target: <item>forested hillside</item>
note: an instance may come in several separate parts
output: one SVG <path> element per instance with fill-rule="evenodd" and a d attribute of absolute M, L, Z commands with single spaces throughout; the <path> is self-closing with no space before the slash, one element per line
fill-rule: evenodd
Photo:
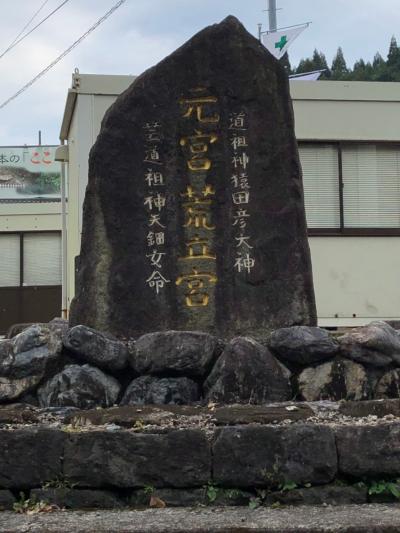
<path fill-rule="evenodd" d="M 324 69 L 325 71 L 320 78 L 322 80 L 340 80 L 363 81 L 400 81 L 400 48 L 397 44 L 396 38 L 393 36 L 390 43 L 387 59 L 385 59 L 377 52 L 372 61 L 366 61 L 362 59 L 357 60 L 352 68 L 347 65 L 343 51 L 341 47 L 339 47 L 331 65 L 329 67 L 324 53 L 315 49 L 312 57 L 301 60 L 296 68 L 292 68 L 290 64 L 289 59 L 286 54 L 281 60 L 287 69 L 291 74 L 297 74 Z"/>

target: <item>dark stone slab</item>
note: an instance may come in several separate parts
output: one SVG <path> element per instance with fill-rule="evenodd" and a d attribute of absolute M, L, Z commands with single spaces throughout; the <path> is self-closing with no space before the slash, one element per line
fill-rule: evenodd
<path fill-rule="evenodd" d="M 64 346 L 77 357 L 81 360 L 107 370 L 120 370 L 127 365 L 128 357 L 128 348 L 126 343 L 109 338 L 104 334 L 86 326 L 79 325 L 70 329 L 63 339 Z"/>
<path fill-rule="evenodd" d="M 319 426 L 300 426 L 296 425 L 284 427 L 246 427 L 226 428 L 217 430 L 213 447 L 213 479 L 216 484 L 234 487 L 276 487 L 287 480 L 299 484 L 313 483 L 318 484 L 327 483 L 333 480 L 337 471 L 337 462 L 335 442 L 333 432 L 329 427 Z"/>
<path fill-rule="evenodd" d="M 214 358 L 221 353 L 221 341 L 205 332 L 166 331 L 147 334 L 138 339 L 131 350 L 130 361 L 133 368 L 138 374 L 175 375 L 182 375 L 188 377 L 202 378 L 209 370 Z"/>
<path fill-rule="evenodd" d="M 39 402 L 42 407 L 57 406 L 72 406 L 81 408 L 104 407 L 108 407 L 114 404 L 117 400 L 120 389 L 120 385 L 116 379 L 105 374 L 97 368 L 89 365 L 69 365 L 61 372 L 57 374 L 43 385 L 38 391 Z"/>
<path fill-rule="evenodd" d="M 368 477 L 377 479 L 380 476 L 391 476 L 395 477 L 400 475 L 400 423 L 386 423 L 386 424 L 358 426 L 346 426 L 337 428 L 336 432 L 336 439 L 338 454 L 338 462 L 339 472 L 346 475 L 350 475 L 359 478 Z"/>
<path fill-rule="evenodd" d="M 269 347 L 278 357 L 295 364 L 305 366 L 332 358 L 338 354 L 339 348 L 339 343 L 326 330 L 317 327 L 299 326 L 294 326 L 289 328 L 283 328 L 273 331 L 268 342 Z"/>
<path fill-rule="evenodd" d="M 303 370 L 297 377 L 298 390 L 300 399 L 308 401 L 328 400 L 332 401 L 347 400 L 363 400 L 367 399 L 370 393 L 370 388 L 367 373 L 363 366 L 352 361 L 336 359 L 314 367 L 309 367 Z"/>
<path fill-rule="evenodd" d="M 339 407 L 339 411 L 342 415 L 357 417 L 366 417 L 370 415 L 375 415 L 381 418 L 388 415 L 392 415 L 395 417 L 400 417 L 400 399 L 386 399 L 384 400 L 354 401 L 342 402 Z"/>
<path fill-rule="evenodd" d="M 120 508 L 124 506 L 123 500 L 114 493 L 110 491 L 104 490 L 76 489 L 72 488 L 43 488 L 41 489 L 33 489 L 30 493 L 30 499 L 34 498 L 37 501 L 43 501 L 52 505 L 56 505 L 61 508 L 76 509 L 93 509 L 97 508 L 101 509 L 116 508 Z"/>
<path fill-rule="evenodd" d="M 110 432 L 93 431 L 88 433 L 72 434 L 66 444 L 64 460 L 64 473 L 69 481 L 78 485 L 95 488 L 106 487 L 142 487 L 146 486 L 161 487 L 192 487 L 201 486 L 208 482 L 211 470 L 211 461 L 209 445 L 204 433 L 199 430 L 178 430 L 160 434 L 140 434 L 126 431 Z"/>
<path fill-rule="evenodd" d="M 239 337 L 232 340 L 225 348 L 204 384 L 204 389 L 208 400 L 226 403 L 264 403 L 268 401 L 285 401 L 293 397 L 289 378 L 291 373 L 270 353 L 268 349 L 252 339 Z"/>
<path fill-rule="evenodd" d="M 393 362 L 400 364 L 400 336 L 397 331 L 384 321 L 377 321 L 363 327 L 355 328 L 350 332 L 338 338 L 343 356 L 364 364 L 379 367 L 383 367 L 389 365 Z"/>
<path fill-rule="evenodd" d="M 121 405 L 150 404 L 179 404 L 181 405 L 194 403 L 200 400 L 200 390 L 199 385 L 192 380 L 186 377 L 170 378 L 159 378 L 151 376 L 142 376 L 132 381 L 128 387 L 121 401 Z"/>
<path fill-rule="evenodd" d="M 362 504 L 367 503 L 367 487 L 328 484 L 328 485 L 315 487 L 294 489 L 292 490 L 275 492 L 268 495 L 265 501 L 266 505 L 272 505 L 278 502 L 283 505 L 319 505 L 323 504 L 327 505 Z"/>
<path fill-rule="evenodd" d="M 84 207 L 82 245 L 78 268 L 76 297 L 71 308 L 70 325 L 82 324 L 120 336 L 136 338 L 143 333 L 164 330 L 203 330 L 229 339 L 240 334 L 263 340 L 268 330 L 294 325 L 315 325 L 316 318 L 310 257 L 306 231 L 302 183 L 287 75 L 281 64 L 232 16 L 222 22 L 206 28 L 156 66 L 146 71 L 117 99 L 104 118 L 101 130 L 90 156 L 89 181 Z"/>
<path fill-rule="evenodd" d="M 16 500 L 12 493 L 8 490 L 1 490 L 0 488 L 0 511 L 9 510 L 13 510 L 13 506 Z"/>
<path fill-rule="evenodd" d="M 0 406 L 0 424 L 20 424 L 37 423 L 39 420 L 39 415 L 38 410 L 31 406 L 27 404 L 12 404 L 8 405 Z"/>
<path fill-rule="evenodd" d="M 255 423 L 262 424 L 270 424 L 276 422 L 280 422 L 284 420 L 290 420 L 294 421 L 307 419 L 315 415 L 314 411 L 308 406 L 300 403 L 284 405 L 266 406 L 240 405 L 234 405 L 216 408 L 214 412 L 215 423 L 218 425 L 230 425 L 251 424 Z"/>
<path fill-rule="evenodd" d="M 40 486 L 46 482 L 62 477 L 62 460 L 65 435 L 62 431 L 42 428 L 29 428 L 9 430 L 0 430 L 0 486 L 4 488 L 21 489 Z"/>

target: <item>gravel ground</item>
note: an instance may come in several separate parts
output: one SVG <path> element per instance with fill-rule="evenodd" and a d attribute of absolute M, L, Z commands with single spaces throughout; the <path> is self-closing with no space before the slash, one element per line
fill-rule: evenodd
<path fill-rule="evenodd" d="M 94 532 L 99 533 L 120 532 L 153 533 L 167 532 L 172 533 L 211 533 L 216 532 L 243 533 L 247 532 L 280 533 L 297 533 L 301 532 L 316 533 L 400 533 L 400 505 L 350 505 L 339 507 L 308 507 L 276 509 L 263 509 L 251 510 L 247 508 L 181 509 L 182 508 L 135 511 L 57 512 L 29 516 L 8 512 L 0 513 L 0 531 L 12 533 L 33 532 L 47 533 L 72 532 Z"/>

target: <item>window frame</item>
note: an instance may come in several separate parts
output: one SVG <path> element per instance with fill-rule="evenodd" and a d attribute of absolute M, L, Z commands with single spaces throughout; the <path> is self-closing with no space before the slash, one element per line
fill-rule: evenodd
<path fill-rule="evenodd" d="M 365 145 L 369 144 L 391 146 L 400 148 L 400 141 L 377 141 L 371 140 L 365 141 L 351 140 L 347 141 L 329 140 L 325 139 L 314 140 L 309 139 L 305 140 L 298 140 L 298 146 L 314 144 L 327 145 L 327 144 L 337 146 L 338 162 L 338 170 L 339 210 L 340 228 L 308 228 L 308 236 L 323 236 L 330 237 L 345 236 L 352 237 L 357 236 L 361 237 L 380 236 L 391 237 L 400 236 L 400 228 L 392 228 L 388 227 L 384 228 L 374 227 L 359 228 L 355 227 L 345 227 L 344 218 L 344 200 L 343 161 L 342 152 L 344 146 L 361 145 Z"/>

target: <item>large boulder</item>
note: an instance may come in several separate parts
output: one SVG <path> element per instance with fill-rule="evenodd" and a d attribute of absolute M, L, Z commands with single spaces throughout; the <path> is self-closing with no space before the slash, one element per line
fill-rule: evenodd
<path fill-rule="evenodd" d="M 225 403 L 263 403 L 267 401 L 282 401 L 289 400 L 292 395 L 289 377 L 290 373 L 284 366 L 280 364 L 267 348 L 250 338 L 239 337 L 232 340 L 225 348 L 207 379 L 204 385 L 207 400 Z"/>
<path fill-rule="evenodd" d="M 208 372 L 215 356 L 220 352 L 220 345 L 218 339 L 204 332 L 167 331 L 147 334 L 139 338 L 131 348 L 130 363 L 136 373 L 141 374 L 154 374 L 158 375 L 171 374 L 200 378 Z"/>
<path fill-rule="evenodd" d="M 400 369 L 393 369 L 382 376 L 376 385 L 374 397 L 377 399 L 400 398 Z"/>
<path fill-rule="evenodd" d="M 0 341 L 0 401 L 6 401 L 13 400 L 36 387 L 43 379 L 56 370 L 62 347 L 61 336 L 51 328 L 37 324 L 29 327 L 11 339 Z"/>
<path fill-rule="evenodd" d="M 121 401 L 121 405 L 150 404 L 175 404 L 184 405 L 194 403 L 200 399 L 200 393 L 198 384 L 186 377 L 170 378 L 159 378 L 151 376 L 141 376 L 130 383 Z"/>
<path fill-rule="evenodd" d="M 351 361 L 343 360 L 336 360 L 313 367 L 307 368 L 301 372 L 298 378 L 298 387 L 300 398 L 307 401 L 328 400 L 334 401 L 343 400 L 363 400 L 368 398 L 369 390 L 368 378 L 364 368 L 362 366 Z"/>
<path fill-rule="evenodd" d="M 167 330 L 202 330 L 221 337 L 250 336 L 262 341 L 272 329 L 299 324 L 315 325 L 316 319 L 311 263 L 307 235 L 301 174 L 287 73 L 278 60 L 232 16 L 220 23 L 207 27 L 154 67 L 140 75 L 108 110 L 89 159 L 89 178 L 83 212 L 82 245 L 77 267 L 77 289 L 70 313 L 70 325 L 82 324 L 126 338 L 137 338 L 144 333 Z"/>
<path fill-rule="evenodd" d="M 317 327 L 299 326 L 294 326 L 287 328 L 281 328 L 272 332 L 271 337 L 268 343 L 269 347 L 278 357 L 295 364 L 305 366 L 328 359 L 332 358 L 337 355 L 339 348 L 338 342 L 325 330 Z"/>
<path fill-rule="evenodd" d="M 111 339 L 102 333 L 81 324 L 70 329 L 64 338 L 63 343 L 66 348 L 76 357 L 86 362 L 110 371 L 120 370 L 127 365 L 128 355 L 128 349 L 127 344 L 117 340 Z"/>
<path fill-rule="evenodd" d="M 350 332 L 338 338 L 343 356 L 354 360 L 363 364 L 379 367 L 390 365 L 393 361 L 400 366 L 400 336 L 398 332 L 387 323 L 381 321 L 377 321 L 363 327 L 355 328 Z"/>
<path fill-rule="evenodd" d="M 41 407 L 58 406 L 72 406 L 87 409 L 95 407 L 110 407 L 117 401 L 120 390 L 120 386 L 118 382 L 115 378 L 108 376 L 98 369 L 89 365 L 68 365 L 63 371 L 57 374 L 38 390 L 38 396 Z"/>

